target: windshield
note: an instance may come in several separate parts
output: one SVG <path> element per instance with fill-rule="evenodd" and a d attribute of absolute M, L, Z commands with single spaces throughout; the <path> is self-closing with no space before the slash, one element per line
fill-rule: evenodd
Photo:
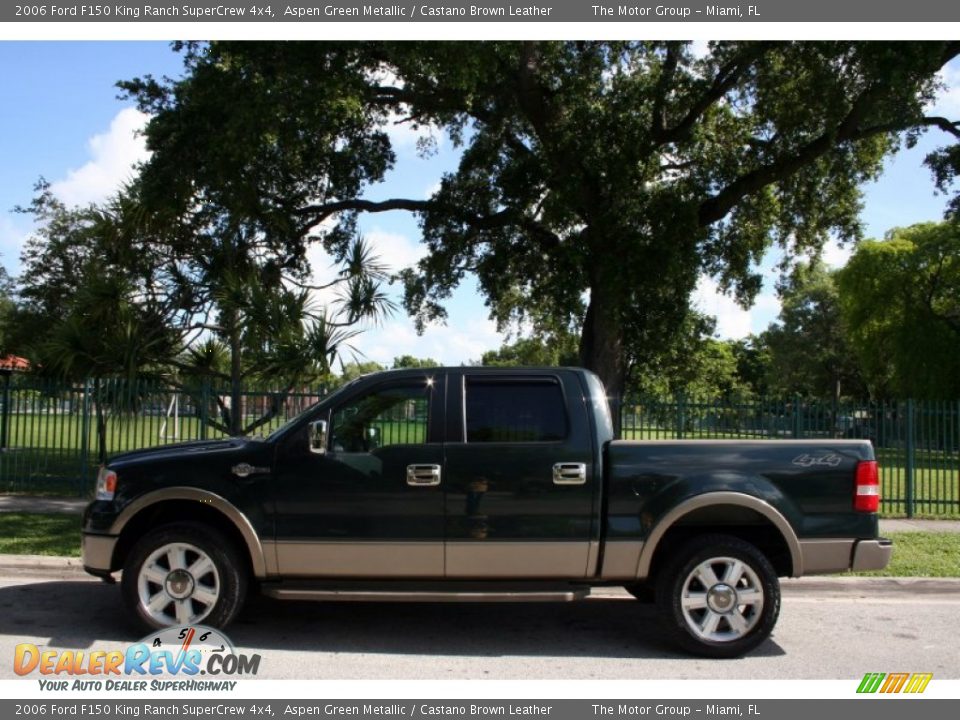
<path fill-rule="evenodd" d="M 300 423 L 316 409 L 318 405 L 338 395 L 346 390 L 362 378 L 358 378 L 351 381 L 323 397 L 317 402 L 311 405 L 300 413 L 284 423 L 265 438 L 265 442 L 271 442 L 278 439 L 289 429 Z"/>

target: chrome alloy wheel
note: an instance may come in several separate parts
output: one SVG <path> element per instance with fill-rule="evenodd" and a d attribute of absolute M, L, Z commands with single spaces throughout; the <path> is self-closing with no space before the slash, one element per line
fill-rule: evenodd
<path fill-rule="evenodd" d="M 193 545 L 181 541 L 163 545 L 150 554 L 140 567 L 137 578 L 139 601 L 145 613 L 157 623 L 164 626 L 177 624 L 185 625 L 198 623 L 209 615 L 220 597 L 221 585 L 219 574 L 213 561 L 204 551 Z"/>
<path fill-rule="evenodd" d="M 708 559 L 696 566 L 685 578 L 680 602 L 684 618 L 691 632 L 700 639 L 716 643 L 731 642 L 744 636 L 752 630 L 760 620 L 764 604 L 764 592 L 758 575 L 749 565 L 738 559 L 730 557 L 717 557 Z"/>

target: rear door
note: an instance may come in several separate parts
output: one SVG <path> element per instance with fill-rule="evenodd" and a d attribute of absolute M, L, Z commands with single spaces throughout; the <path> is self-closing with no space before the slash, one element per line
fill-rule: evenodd
<path fill-rule="evenodd" d="M 465 369 L 449 375 L 445 454 L 446 576 L 481 579 L 512 578 L 583 578 L 589 573 L 595 549 L 594 501 L 599 496 L 589 423 L 577 377 L 571 372 L 518 371 L 514 374 Z"/>

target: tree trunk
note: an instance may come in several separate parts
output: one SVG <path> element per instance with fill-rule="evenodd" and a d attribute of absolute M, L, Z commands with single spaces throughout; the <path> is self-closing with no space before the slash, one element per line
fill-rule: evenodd
<path fill-rule="evenodd" d="M 104 414 L 101 393 L 101 379 L 98 377 L 94 379 L 94 402 L 96 421 L 98 449 L 98 460 L 100 464 L 105 464 L 107 456 L 107 439 L 106 422 Z"/>
<path fill-rule="evenodd" d="M 606 389 L 610 405 L 614 429 L 615 437 L 621 437 L 621 411 L 626 379 L 626 366 L 620 318 L 613 297 L 600 282 L 593 285 L 581 335 L 579 352 L 581 364 L 598 375 Z"/>

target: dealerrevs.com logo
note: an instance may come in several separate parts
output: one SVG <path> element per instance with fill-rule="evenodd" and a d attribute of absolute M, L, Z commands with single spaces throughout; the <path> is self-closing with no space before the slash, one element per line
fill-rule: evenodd
<path fill-rule="evenodd" d="M 900 693 L 913 694 L 923 693 L 933 676 L 933 673 L 866 673 L 856 691 L 862 694 L 871 694 L 875 693 L 892 694 Z"/>
<path fill-rule="evenodd" d="M 14 670 L 18 676 L 45 676 L 38 679 L 41 690 L 143 691 L 147 690 L 200 691 L 233 690 L 237 683 L 229 677 L 252 677 L 258 673 L 262 656 L 237 653 L 232 643 L 223 633 L 213 628 L 198 625 L 166 628 L 123 649 L 97 650 L 92 651 L 43 649 L 31 643 L 18 644 L 15 649 Z"/>

